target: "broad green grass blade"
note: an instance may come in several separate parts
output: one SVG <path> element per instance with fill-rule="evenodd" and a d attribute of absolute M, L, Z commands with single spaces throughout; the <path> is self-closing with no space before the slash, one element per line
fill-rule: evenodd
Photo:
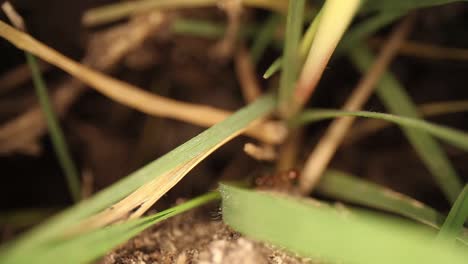
<path fill-rule="evenodd" d="M 112 249 L 138 234 L 147 228 L 155 224 L 171 217 L 220 198 L 219 193 L 213 192 L 193 199 L 180 205 L 168 209 L 156 214 L 129 221 L 121 224 L 114 225 L 91 232 L 73 239 L 60 241 L 53 243 L 45 244 L 33 249 L 25 254 L 16 255 L 15 258 L 3 259 L 1 263 L 44 263 L 44 264 L 61 262 L 72 263 L 89 263 L 105 254 Z"/>
<path fill-rule="evenodd" d="M 453 242 L 457 237 L 462 232 L 464 223 L 468 218 L 468 186 L 467 184 L 460 194 L 453 206 L 440 231 L 437 238 L 440 241 L 444 241 Z"/>
<path fill-rule="evenodd" d="M 440 229 L 444 221 L 444 216 L 439 213 L 434 209 L 412 198 L 379 185 L 337 170 L 327 170 L 317 186 L 317 192 L 323 195 L 347 202 L 359 205 L 382 210 L 403 216 L 425 224 L 436 229 Z M 468 238 L 467 234 L 461 234 L 457 239 L 468 246 Z"/>
<path fill-rule="evenodd" d="M 441 226 L 443 221 L 443 216 L 433 209 L 412 198 L 379 185 L 360 178 L 355 177 L 343 172 L 334 170 L 327 170 L 317 186 L 317 192 L 326 196 L 360 205 L 362 205 L 395 213 L 437 228 Z"/>
<path fill-rule="evenodd" d="M 283 68 L 280 80 L 280 85 L 278 95 L 278 105 L 280 113 L 285 117 L 289 116 L 289 111 L 291 108 L 293 92 L 295 88 L 295 84 L 299 71 L 299 51 L 298 53 L 299 44 L 302 32 L 303 18 L 304 14 L 305 0 L 296 0 L 294 1 L 289 1 L 288 12 L 286 24 L 286 28 L 284 49 L 282 64 L 288 66 Z"/>
<path fill-rule="evenodd" d="M 253 43 L 251 49 L 251 55 L 254 65 L 258 64 L 259 60 L 260 60 L 271 41 L 274 39 L 274 35 L 283 18 L 277 14 L 270 14 L 270 15 L 260 28 L 258 34 L 254 38 Z"/>
<path fill-rule="evenodd" d="M 277 196 L 271 194 L 255 192 L 223 185 L 219 188 L 223 199 L 223 218 L 226 223 L 236 230 L 250 237 L 272 243 L 304 256 L 327 263 L 391 264 L 395 263 L 404 264 L 424 263 L 429 264 L 449 263 L 454 264 L 465 263 L 468 258 L 466 250 L 443 243 L 433 243 L 434 233 L 429 230 L 404 221 L 369 213 L 349 214 L 331 207 L 322 206 L 317 207 L 302 200 Z"/>
<path fill-rule="evenodd" d="M 315 110 L 306 110 L 296 119 L 292 121 L 292 125 L 303 125 L 307 123 L 315 122 L 327 119 L 337 118 L 338 117 L 351 116 L 381 119 L 404 127 L 417 129 L 423 131 L 446 141 L 454 146 L 466 151 L 468 151 L 468 134 L 451 128 L 434 124 L 421 120 L 407 117 L 403 117 L 384 113 L 371 112 L 365 111 L 355 111 L 355 112 L 336 110 L 328 110 L 319 109 Z"/>
<path fill-rule="evenodd" d="M 76 203 L 81 199 L 81 190 L 78 170 L 74 164 L 57 117 L 52 107 L 45 82 L 42 77 L 36 58 L 31 53 L 25 53 L 26 58 L 28 65 L 31 69 L 32 77 L 38 99 L 44 114 L 47 125 L 53 146 L 66 180 L 72 198 Z"/>
<path fill-rule="evenodd" d="M 29 232 L 21 237 L 14 243 L 5 247 L 0 251 L 0 255 L 7 254 L 21 254 L 48 241 L 56 238 L 83 219 L 106 208 L 125 197 L 142 185 L 169 171 L 184 164 L 229 138 L 235 133 L 241 130 L 259 118 L 263 118 L 273 110 L 275 106 L 275 101 L 273 95 L 268 95 L 259 99 L 252 104 L 243 108 L 220 123 L 215 125 L 162 157 L 156 160 L 86 200 L 54 217 L 42 225 Z"/>
<path fill-rule="evenodd" d="M 446 4 L 454 2 L 462 2 L 467 0 L 402 0 L 367 0 L 365 5 L 362 8 L 364 12 L 379 11 L 384 12 L 395 11 L 395 10 L 408 12 L 412 9 L 427 7 Z"/>
<path fill-rule="evenodd" d="M 438 185 L 449 201 L 453 203 L 456 199 L 463 187 L 462 183 L 460 179 L 447 156 L 437 142 L 426 132 L 413 129 L 403 128 L 405 135 L 435 179 Z M 420 115 L 415 104 L 405 90 L 393 76 L 387 72 L 382 77 L 380 82 L 378 83 L 376 93 L 386 107 L 392 113 L 401 116 L 405 116 L 415 118 L 420 118 Z M 364 73 L 370 68 L 374 60 L 371 51 L 362 46 L 358 46 L 350 52 L 351 59 L 356 66 Z"/>

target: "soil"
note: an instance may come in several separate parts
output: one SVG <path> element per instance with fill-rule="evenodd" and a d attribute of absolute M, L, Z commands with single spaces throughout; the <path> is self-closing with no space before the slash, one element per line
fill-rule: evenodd
<path fill-rule="evenodd" d="M 292 254 L 270 245 L 245 238 L 225 225 L 216 209 L 204 207 L 204 210 L 194 210 L 180 215 L 158 224 L 134 238 L 103 258 L 98 264 L 132 264 L 155 263 L 175 263 L 179 264 L 186 263 L 215 264 L 227 263 L 240 264 L 292 264 L 307 263 L 311 264 L 319 262 L 313 262 L 309 259 L 301 258 Z"/>

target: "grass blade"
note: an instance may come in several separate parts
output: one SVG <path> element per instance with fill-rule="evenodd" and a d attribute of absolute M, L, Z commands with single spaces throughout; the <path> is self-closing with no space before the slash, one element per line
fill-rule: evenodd
<path fill-rule="evenodd" d="M 72 199 L 77 203 L 81 197 L 81 190 L 78 170 L 73 162 L 70 152 L 66 143 L 65 138 L 59 124 L 59 122 L 52 107 L 47 91 L 46 85 L 42 77 L 36 58 L 29 53 L 25 53 L 26 59 L 31 71 L 34 84 L 37 96 L 45 117 L 54 149 L 65 176 Z"/>
<path fill-rule="evenodd" d="M 438 235 L 437 239 L 440 241 L 446 241 L 453 242 L 462 231 L 463 230 L 463 226 L 468 217 L 468 185 L 466 185 L 462 192 L 461 192 L 449 213 L 449 214 L 444 223 Z"/>
<path fill-rule="evenodd" d="M 83 219 L 99 211 L 104 209 L 128 195 L 139 187 L 150 181 L 159 177 L 165 173 L 191 161 L 196 157 L 224 141 L 238 131 L 250 125 L 253 121 L 263 117 L 273 110 L 275 103 L 273 96 L 269 95 L 261 98 L 252 104 L 242 109 L 223 121 L 200 134 L 184 144 L 178 147 L 162 157 L 154 161 L 107 188 L 101 191 L 92 197 L 65 211 L 54 217 L 42 225 L 34 229 L 30 232 L 24 235 L 12 245 L 4 247 L 0 254 L 22 254 L 26 251 L 37 246 L 60 236 L 64 231 L 69 229 Z"/>
<path fill-rule="evenodd" d="M 407 0 L 403 1 L 385 0 L 368 0 L 363 7 L 363 12 L 369 12 L 376 11 L 387 12 L 395 10 L 408 12 L 412 9 L 427 7 L 446 4 L 454 2 L 462 2 L 467 0 Z"/>
<path fill-rule="evenodd" d="M 295 103 L 292 112 L 295 114 L 300 111 L 312 94 L 318 84 L 329 61 L 337 46 L 358 10 L 362 0 L 350 0 L 346 1 L 334 0 L 327 0 L 324 4 L 320 12 L 318 28 L 314 37 L 297 82 L 294 92 L 293 99 Z"/>
<path fill-rule="evenodd" d="M 321 15 L 321 11 L 319 11 L 314 18 L 305 33 L 301 41 L 299 51 L 299 58 L 301 65 L 303 64 L 314 39 L 317 31 L 320 20 Z M 268 67 L 263 76 L 264 79 L 267 79 L 280 70 L 282 63 L 282 57 L 279 57 Z"/>
<path fill-rule="evenodd" d="M 283 71 L 281 75 L 278 96 L 278 106 L 280 113 L 283 117 L 290 117 L 292 113 L 290 112 L 292 104 L 293 104 L 292 97 L 295 86 L 296 78 L 297 80 L 300 65 L 299 64 L 299 57 L 298 48 L 302 32 L 303 18 L 305 4 L 305 0 L 297 0 L 293 1 L 289 1 L 285 38 L 283 59 L 282 62 L 282 66 L 287 65 L 287 67 L 283 67 Z"/>
<path fill-rule="evenodd" d="M 208 127 L 220 122 L 229 116 L 231 112 L 204 105 L 183 102 L 157 95 L 125 82 L 110 77 L 72 60 L 54 50 L 33 38 L 29 35 L 15 29 L 0 20 L 0 36 L 6 39 L 19 48 L 31 53 L 69 73 L 78 79 L 116 102 L 121 103 L 144 113 L 151 115 L 173 118 L 195 124 Z M 246 133 L 265 142 L 276 144 L 281 142 L 285 135 L 283 126 L 277 122 L 268 121 L 257 125 L 261 127 L 253 127 L 248 129 Z M 162 23 L 162 15 L 155 17 L 155 24 Z"/>
<path fill-rule="evenodd" d="M 219 0 L 139 0 L 137 1 L 116 3 L 91 9 L 84 14 L 82 21 L 86 26 L 94 26 L 115 21 L 129 16 L 135 13 L 147 11 L 153 9 L 165 9 L 190 8 L 216 6 Z M 259 7 L 281 12 L 286 9 L 288 1 L 282 0 L 271 1 L 265 0 L 244 0 L 243 4 L 255 7 Z"/>
<path fill-rule="evenodd" d="M 336 199 L 387 211 L 398 214 L 437 228 L 443 223 L 443 216 L 433 209 L 403 194 L 395 192 L 387 188 L 360 178 L 355 177 L 343 172 L 334 170 L 327 170 L 317 186 L 317 191 L 322 194 Z"/>
<path fill-rule="evenodd" d="M 182 34 L 190 36 L 204 37 L 211 38 L 219 38 L 223 36 L 225 32 L 226 28 L 225 24 L 216 23 L 208 21 L 195 19 L 183 18 L 177 18 L 172 22 L 171 27 L 171 31 L 177 34 Z"/>
<path fill-rule="evenodd" d="M 292 125 L 302 125 L 307 123 L 320 121 L 323 120 L 346 116 L 351 116 L 380 119 L 397 124 L 401 126 L 420 130 L 442 139 L 456 147 L 468 151 L 468 134 L 451 128 L 430 123 L 422 120 L 382 113 L 363 111 L 355 111 L 325 110 L 320 109 L 318 110 L 306 110 L 296 119 L 292 121 Z"/>
<path fill-rule="evenodd" d="M 382 186 L 337 170 L 327 170 L 316 188 L 318 192 L 329 197 L 356 204 L 382 210 L 404 216 L 410 219 L 420 222 L 436 229 L 440 229 L 444 221 L 444 216 L 439 213 L 434 209 L 412 198 Z M 463 234 L 456 238 L 468 246 L 468 236 Z"/>
<path fill-rule="evenodd" d="M 411 144 L 419 155 L 426 166 L 434 177 L 438 185 L 449 201 L 453 203 L 456 199 L 463 187 L 462 183 L 460 179 L 448 158 L 437 142 L 433 138 L 423 131 L 419 131 L 412 129 L 403 128 L 403 131 Z M 377 87 L 376 93 L 390 112 L 400 116 L 406 116 L 414 118 L 419 118 L 420 114 L 409 96 L 394 77 L 389 73 L 385 73 L 382 78 Z M 366 72 L 372 64 L 374 60 L 371 52 L 367 49 L 363 47 L 359 47 L 352 50 L 350 55 L 353 62 L 362 72 Z"/>
<path fill-rule="evenodd" d="M 403 264 L 424 263 L 428 264 L 449 263 L 465 263 L 468 256 L 463 249 L 452 247 L 445 243 L 432 243 L 434 234 L 428 230 L 416 226 L 404 221 L 368 213 L 354 214 L 345 214 L 333 208 L 324 206 L 316 207 L 307 202 L 289 198 L 283 198 L 270 194 L 254 192 L 228 186 L 222 184 L 220 191 L 223 201 L 223 218 L 225 222 L 236 230 L 248 236 L 275 244 L 307 257 L 318 258 L 324 262 L 354 263 L 367 264 L 373 263 L 392 264 L 396 261 Z"/>
<path fill-rule="evenodd" d="M 182 204 L 163 211 L 156 214 L 129 221 L 125 223 L 109 226 L 70 240 L 61 241 L 56 244 L 46 244 L 25 254 L 17 256 L 15 258 L 5 259 L 3 263 L 54 263 L 58 260 L 66 260 L 67 263 L 88 263 L 103 255 L 112 249 L 143 231 L 149 227 L 155 224 L 171 217 L 220 198 L 219 192 L 212 192 L 193 199 Z"/>

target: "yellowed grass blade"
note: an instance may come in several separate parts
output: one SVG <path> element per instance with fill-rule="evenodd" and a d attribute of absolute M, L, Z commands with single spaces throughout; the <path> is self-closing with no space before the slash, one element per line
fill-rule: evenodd
<path fill-rule="evenodd" d="M 193 158 L 187 162 L 160 176 L 152 180 L 139 188 L 122 200 L 98 214 L 82 222 L 72 233 L 79 232 L 83 232 L 111 224 L 140 217 L 145 212 L 184 177 L 187 173 L 208 156 L 221 146 L 235 137 L 242 133 L 246 129 L 242 129 L 232 134 L 220 143 Z"/>

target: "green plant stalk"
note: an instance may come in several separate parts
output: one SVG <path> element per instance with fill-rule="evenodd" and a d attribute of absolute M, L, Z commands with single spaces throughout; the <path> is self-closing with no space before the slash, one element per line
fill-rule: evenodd
<path fill-rule="evenodd" d="M 364 111 L 349 111 L 335 110 L 313 109 L 302 111 L 304 112 L 290 122 L 293 127 L 323 120 L 337 118 L 337 117 L 352 116 L 379 119 L 394 123 L 401 126 L 409 128 L 414 128 L 440 138 L 453 145 L 463 150 L 468 151 L 468 134 L 464 132 L 451 128 L 434 124 L 418 119 L 398 116 L 390 114 Z"/>
<path fill-rule="evenodd" d="M 311 257 L 318 262 L 332 263 L 391 264 L 397 262 L 403 264 L 423 263 L 428 264 L 451 263 L 465 263 L 468 256 L 464 248 L 455 247 L 446 243 L 433 243 L 434 232 L 423 226 L 418 226 L 410 222 L 367 212 L 343 210 L 285 196 L 250 191 L 223 185 L 219 188 L 222 198 L 223 220 L 234 229 L 248 236 L 280 246 L 303 256 Z"/>
<path fill-rule="evenodd" d="M 26 254 L 19 255 L 5 260 L 1 263 L 34 263 L 43 264 L 54 263 L 58 260 L 66 260 L 66 263 L 90 263 L 105 254 L 112 249 L 130 239 L 146 229 L 157 223 L 192 209 L 216 200 L 220 200 L 220 196 L 218 192 L 211 192 L 181 204 L 152 215 L 146 216 L 141 218 L 99 229 L 71 239 L 61 241 L 56 244 L 51 244 L 33 249 Z"/>
<path fill-rule="evenodd" d="M 463 187 L 462 183 L 460 179 L 448 158 L 438 143 L 429 135 L 422 131 L 418 131 L 413 129 L 403 128 L 404 133 L 426 166 L 430 171 L 434 177 L 437 183 L 449 201 L 453 203 L 456 199 Z M 396 79 L 389 73 L 384 73 L 377 87 L 376 92 L 378 96 L 390 112 L 397 115 L 415 118 L 420 118 L 417 108 L 409 96 Z M 374 60 L 371 51 L 362 45 L 353 49 L 350 53 L 351 58 L 354 64 L 359 68 L 361 72 L 366 72 L 371 66 Z"/>
<path fill-rule="evenodd" d="M 263 118 L 271 112 L 275 106 L 275 98 L 271 95 L 267 95 L 260 98 L 253 103 L 236 112 L 225 120 L 215 125 L 158 159 L 152 162 L 89 198 L 53 217 L 41 225 L 20 237 L 15 241 L 0 248 L 0 263 L 2 257 L 5 257 L 24 254 L 30 250 L 58 238 L 67 230 L 73 227 L 82 220 L 110 206 L 125 197 L 144 184 L 179 166 L 183 165 L 207 150 L 212 148 L 222 142 L 233 134 L 249 125 L 256 119 Z"/>
<path fill-rule="evenodd" d="M 304 14 L 305 0 L 296 0 L 294 1 L 289 1 L 288 12 L 286 26 L 285 40 L 283 58 L 282 64 L 288 66 L 282 68 L 284 69 L 281 75 L 278 96 L 278 106 L 280 114 L 286 119 L 290 117 L 292 113 L 290 112 L 293 102 L 293 94 L 297 77 L 298 77 L 299 67 L 299 56 L 298 49 L 302 31 L 303 19 Z"/>
<path fill-rule="evenodd" d="M 76 168 L 73 162 L 61 128 L 60 129 L 59 123 L 51 104 L 45 83 L 41 75 L 38 64 L 34 56 L 28 53 L 25 53 L 27 62 L 31 70 L 36 93 L 37 95 L 46 120 L 53 146 L 61 167 L 65 175 L 69 190 L 74 201 L 77 202 L 81 199 L 81 190 L 78 170 Z"/>
<path fill-rule="evenodd" d="M 437 237 L 437 241 L 442 241 L 453 242 L 457 237 L 462 232 L 464 224 L 468 217 L 468 185 L 466 185 L 458 197 L 448 215 Z"/>

